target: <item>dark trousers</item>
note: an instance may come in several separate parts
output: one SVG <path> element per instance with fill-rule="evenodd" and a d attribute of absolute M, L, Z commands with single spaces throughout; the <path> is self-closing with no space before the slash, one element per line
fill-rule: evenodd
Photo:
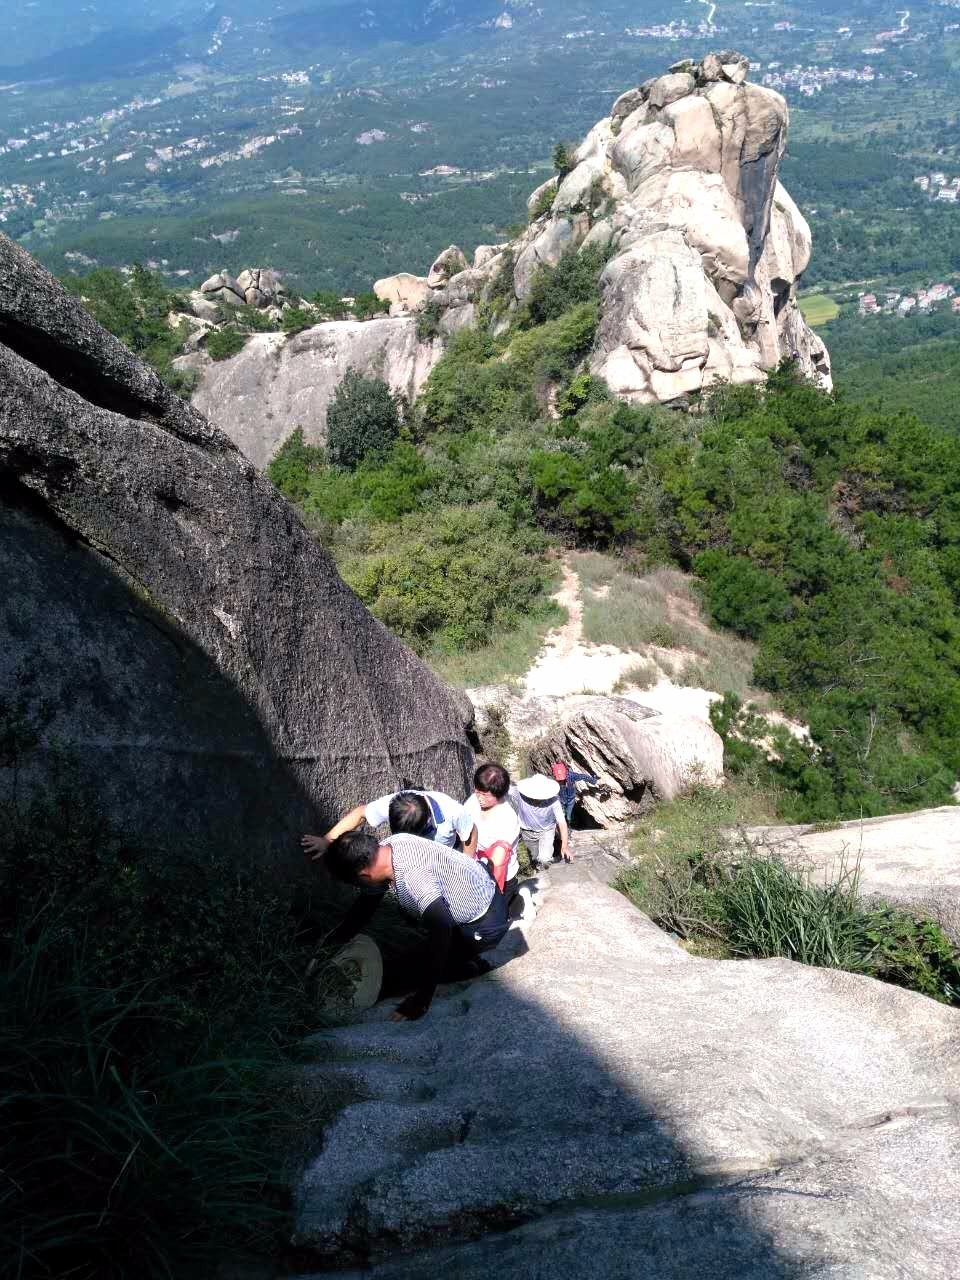
<path fill-rule="evenodd" d="M 495 887 L 494 896 L 485 914 L 476 921 L 456 926 L 453 930 L 447 968 L 444 977 L 446 981 L 456 980 L 456 976 L 464 967 L 475 961 L 482 953 L 495 947 L 507 932 L 508 925 L 506 897 Z"/>
<path fill-rule="evenodd" d="M 508 921 L 512 921 L 522 915 L 523 906 L 522 899 L 518 898 L 519 886 L 519 874 L 515 876 L 505 882 L 503 893 L 506 904 Z"/>

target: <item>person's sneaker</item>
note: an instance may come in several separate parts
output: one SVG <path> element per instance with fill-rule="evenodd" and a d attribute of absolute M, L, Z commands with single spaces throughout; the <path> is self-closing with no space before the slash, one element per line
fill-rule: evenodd
<path fill-rule="evenodd" d="M 536 907 L 534 903 L 532 890 L 528 886 L 524 885 L 518 891 L 518 897 L 523 901 L 523 908 L 522 913 L 519 919 L 524 920 L 528 920 L 533 919 L 536 914 Z"/>

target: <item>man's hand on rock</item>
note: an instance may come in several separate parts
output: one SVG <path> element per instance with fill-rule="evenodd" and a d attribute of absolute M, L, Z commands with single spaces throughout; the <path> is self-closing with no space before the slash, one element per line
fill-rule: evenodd
<path fill-rule="evenodd" d="M 330 842 L 326 836 L 317 836 L 306 834 L 301 838 L 301 844 L 305 852 L 312 860 L 316 860 L 322 857 L 326 850 Z"/>
<path fill-rule="evenodd" d="M 390 1020 L 394 1022 L 402 1022 L 408 1020 L 418 1020 L 424 1016 L 429 1006 L 425 1004 L 415 996 L 410 996 L 401 1002 L 390 1016 Z"/>

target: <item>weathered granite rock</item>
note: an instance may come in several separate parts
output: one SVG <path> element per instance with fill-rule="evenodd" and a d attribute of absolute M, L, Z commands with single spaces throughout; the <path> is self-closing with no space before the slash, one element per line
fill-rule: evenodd
<path fill-rule="evenodd" d="M 450 277 L 466 269 L 468 264 L 462 251 L 456 245 L 451 245 L 436 258 L 431 267 L 426 278 L 428 286 L 432 289 L 437 289 L 446 284 Z"/>
<path fill-rule="evenodd" d="M 527 203 L 531 214 L 550 191 L 554 202 L 507 246 L 479 246 L 471 268 L 456 245 L 442 251 L 425 278 L 401 273 L 377 282 L 378 295 L 391 301 L 391 315 L 405 316 L 429 302 L 440 308 L 440 333 L 445 337 L 474 322 L 496 295 L 492 332 L 504 332 L 511 314 L 528 299 L 538 270 L 556 265 L 565 253 L 601 248 L 611 256 L 600 279 L 600 325 L 588 366 L 615 394 L 631 402 L 685 405 L 715 383 L 760 383 L 785 357 L 825 389 L 831 386 L 829 356 L 821 339 L 807 325 L 796 302 L 796 288 L 810 257 L 810 228 L 777 179 L 789 119 L 784 98 L 747 80 L 748 60 L 736 51 L 722 50 L 697 63 L 688 59 L 620 96 L 573 152 L 573 169 L 538 186 Z M 394 388 L 416 393 L 441 351 L 412 341 L 407 333 L 365 326 L 313 339 L 332 355 L 295 363 L 281 356 L 282 378 L 270 377 L 270 341 L 256 337 L 237 358 L 215 366 L 190 356 L 201 375 L 197 403 L 261 465 L 297 424 L 309 440 L 322 441 L 331 378 L 355 363 L 372 370 L 380 360 Z M 204 285 L 224 292 L 230 281 L 220 274 Z"/>
<path fill-rule="evenodd" d="M 421 310 L 430 296 L 430 287 L 426 278 L 403 272 L 374 282 L 373 290 L 378 299 L 390 303 L 390 316 L 397 316 Z"/>
<path fill-rule="evenodd" d="M 548 192 L 555 193 L 558 187 L 558 176 L 554 175 L 538 186 L 530 195 L 527 200 L 527 207 L 528 215 L 532 216 L 542 200 Z"/>
<path fill-rule="evenodd" d="M 473 264 L 474 268 L 482 268 L 486 266 L 501 254 L 506 245 L 478 245 L 474 252 L 474 260 Z"/>
<path fill-rule="evenodd" d="M 867 978 L 777 960 L 725 962 L 693 958 L 609 888 L 579 880 L 550 886 L 538 915 L 500 946 L 515 957 L 484 979 L 450 990 L 421 1022 L 397 1027 L 380 1005 L 358 1025 L 314 1038 L 310 1076 L 319 1090 L 345 1099 L 300 1187 L 297 1240 L 349 1268 L 334 1274 L 389 1280 L 426 1280 L 440 1274 L 478 1280 L 496 1272 L 527 1280 L 635 1280 L 639 1277 L 732 1280 L 953 1280 L 960 1243 L 960 1011 Z"/>
<path fill-rule="evenodd" d="M 583 694 L 564 696 L 516 695 L 506 686 L 489 686 L 469 691 L 474 708 L 474 731 L 480 743 L 493 743 L 501 730 L 509 738 L 512 753 L 536 770 L 549 773 L 552 762 L 559 759 L 572 762 L 574 767 L 598 778 L 599 790 L 583 789 L 579 797 L 580 807 L 598 825 L 609 828 L 648 810 L 656 800 L 670 800 L 695 782 L 714 787 L 723 783 L 723 746 L 718 734 L 701 720 L 678 714 L 664 715 L 626 698 Z"/>
<path fill-rule="evenodd" d="M 0 698 L 9 698 L 18 684 L 52 707 L 45 742 L 60 744 L 75 760 L 81 789 L 146 845 L 200 841 L 238 857 L 300 859 L 295 834 L 326 825 L 346 806 L 409 780 L 463 795 L 471 763 L 463 707 L 402 644 L 368 614 L 291 508 L 226 437 L 140 363 L 19 247 L 0 235 L 0 380 L 0 583 Z"/>
<path fill-rule="evenodd" d="M 249 268 L 244 270 L 235 278 L 225 271 L 215 274 L 202 283 L 199 292 L 202 306 L 202 300 L 234 306 L 247 305 L 262 309 L 279 305 L 287 295 L 287 288 L 281 283 L 278 273 L 270 268 Z M 195 308 L 197 316 L 205 314 Z"/>
<path fill-rule="evenodd" d="M 561 699 L 536 699 L 548 715 L 539 732 L 523 741 L 522 747 L 533 768 L 549 773 L 551 763 L 560 758 L 597 777 L 606 797 L 586 790 L 579 799 L 584 810 L 603 827 L 634 816 L 657 800 L 670 800 L 696 782 L 717 787 L 723 783 L 723 742 L 712 728 L 688 716 L 658 714 L 626 698 L 583 695 Z M 528 734 L 533 726 L 527 714 Z"/>
<path fill-rule="evenodd" d="M 201 375 L 191 403 L 231 438 L 257 467 L 265 468 L 282 442 L 299 426 L 308 444 L 323 444 L 326 437 L 326 412 L 336 390 L 348 370 L 383 378 L 393 390 L 414 399 L 442 352 L 441 342 L 422 342 L 417 338 L 415 316 L 357 321 L 324 322 L 293 336 L 281 334 L 258 334 L 249 339 L 237 357 L 216 363 L 204 354 L 178 358 L 176 368 L 195 368 Z"/>
<path fill-rule="evenodd" d="M 193 315 L 198 318 L 216 324 L 220 318 L 220 309 L 216 302 L 199 290 L 195 290 L 190 293 L 189 298 L 190 305 Z"/>

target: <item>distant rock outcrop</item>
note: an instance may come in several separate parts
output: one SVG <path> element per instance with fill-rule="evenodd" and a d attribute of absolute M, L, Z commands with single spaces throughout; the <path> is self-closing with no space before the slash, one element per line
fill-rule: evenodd
<path fill-rule="evenodd" d="M 457 258 L 450 248 L 421 281 L 431 292 L 411 294 L 410 310 L 422 306 L 421 294 L 450 314 L 453 328 L 481 301 L 489 301 L 505 270 L 511 273 L 513 306 L 527 299 L 538 267 L 555 266 L 564 253 L 592 246 L 605 248 L 611 256 L 601 278 L 601 323 L 591 367 L 617 395 L 639 402 L 672 402 L 721 380 L 733 383 L 758 382 L 784 358 L 793 358 L 806 375 L 830 386 L 829 357 L 821 340 L 804 323 L 794 293 L 812 252 L 808 225 L 776 177 L 787 137 L 788 111 L 782 96 L 746 81 L 749 62 L 741 53 L 727 51 L 676 64 L 669 72 L 623 94 L 573 153 L 571 169 L 539 186 L 527 201 L 532 223 L 516 240 L 443 280 L 440 263 L 449 270 Z"/>
<path fill-rule="evenodd" d="M 286 287 L 281 283 L 278 273 L 270 268 L 244 269 L 235 279 L 226 271 L 218 273 L 204 281 L 200 288 L 201 298 L 231 306 L 248 305 L 259 309 L 280 306 L 289 297 Z"/>
<path fill-rule="evenodd" d="M 408 315 L 403 318 L 324 322 L 291 336 L 281 333 L 258 334 L 248 339 L 242 351 L 230 360 L 215 362 L 201 352 L 177 360 L 178 369 L 195 368 L 201 373 L 192 404 L 213 422 L 219 425 L 258 468 L 265 468 L 283 440 L 299 427 L 308 443 L 319 444 L 326 440 L 326 413 L 338 385 L 350 368 L 369 376 L 383 377 L 392 390 L 413 400 L 442 353 L 442 343 L 418 340 L 415 318 Z"/>
<path fill-rule="evenodd" d="M 84 793 L 97 797 L 109 815 L 148 843 L 205 841 L 239 858 L 277 855 L 299 860 L 295 833 L 332 820 L 343 807 L 409 780 L 464 794 L 471 762 L 461 705 L 398 640 L 368 614 L 294 512 L 223 434 L 179 399 L 15 244 L 0 235 L 0 380 L 0 583 L 0 701 L 20 695 L 53 715 L 44 732 L 73 758 Z"/>

